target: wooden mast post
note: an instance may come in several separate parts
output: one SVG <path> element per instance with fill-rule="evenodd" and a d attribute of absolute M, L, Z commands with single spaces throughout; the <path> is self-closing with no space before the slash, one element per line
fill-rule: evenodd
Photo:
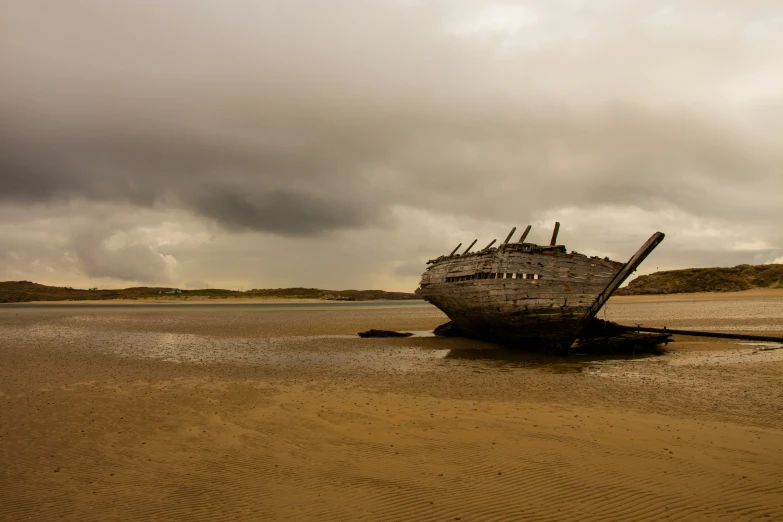
<path fill-rule="evenodd" d="M 467 254 L 470 251 L 477 241 L 477 239 L 474 239 L 474 240 L 469 246 L 463 253 L 463 255 Z"/>
<path fill-rule="evenodd" d="M 453 256 L 462 245 L 462 243 L 459 243 L 455 249 L 450 253 L 448 257 L 449 257 Z"/>
<path fill-rule="evenodd" d="M 482 252 L 488 250 L 496 241 L 496 239 L 493 239 L 485 248 L 480 251 Z"/>
<path fill-rule="evenodd" d="M 505 240 L 502 245 L 503 246 L 507 245 L 516 230 L 516 227 L 513 227 L 512 229 Z"/>
<path fill-rule="evenodd" d="M 531 230 L 532 226 L 530 225 L 528 225 L 520 238 L 518 242 L 519 243 L 524 243 L 525 240 Z"/>
<path fill-rule="evenodd" d="M 552 237 L 550 242 L 550 246 L 555 246 L 556 244 L 557 238 L 559 231 L 560 223 L 556 221 L 554 228 Z"/>

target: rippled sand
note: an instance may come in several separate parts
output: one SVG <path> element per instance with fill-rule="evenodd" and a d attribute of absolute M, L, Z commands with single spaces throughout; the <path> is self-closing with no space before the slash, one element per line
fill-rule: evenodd
<path fill-rule="evenodd" d="M 783 350 L 775 343 L 747 343 L 678 338 L 666 356 L 643 358 L 547 358 L 465 340 L 433 338 L 426 333 L 445 319 L 435 308 L 407 303 L 403 306 L 327 306 L 296 309 L 213 307 L 150 308 L 0 306 L 0 520 L 513 520 L 783 519 Z M 612 299 L 606 318 L 655 326 L 783 332 L 783 297 L 762 296 L 752 299 Z M 369 328 L 412 330 L 418 335 L 403 339 L 359 339 L 354 333 Z"/>

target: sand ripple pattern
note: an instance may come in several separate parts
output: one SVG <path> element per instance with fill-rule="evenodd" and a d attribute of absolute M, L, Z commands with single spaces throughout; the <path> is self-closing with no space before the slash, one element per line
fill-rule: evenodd
<path fill-rule="evenodd" d="M 616 412 L 512 403 L 482 403 L 361 393 L 299 386 L 283 390 L 205 380 L 190 380 L 109 388 L 86 385 L 70 391 L 43 391 L 25 401 L 31 412 L 16 418 L 20 427 L 3 426 L 2 520 L 70 520 L 457 520 L 657 520 L 662 518 L 748 520 L 782 517 L 779 450 L 783 445 L 781 432 L 708 422 L 673 422 L 665 417 L 632 417 L 633 423 Z M 57 402 L 58 393 L 77 394 L 79 403 Z M 176 407 L 187 396 L 189 412 Z"/>

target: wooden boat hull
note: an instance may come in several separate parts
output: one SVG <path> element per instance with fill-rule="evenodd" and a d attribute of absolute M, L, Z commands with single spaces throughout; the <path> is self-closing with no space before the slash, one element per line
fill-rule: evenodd
<path fill-rule="evenodd" d="M 452 321 L 453 327 L 466 336 L 484 339 L 525 348 L 552 351 L 567 350 L 576 339 L 580 331 L 622 281 L 664 237 L 659 232 L 626 264 L 567 251 L 561 246 L 544 247 L 530 244 L 511 244 L 473 254 L 458 256 L 445 256 L 433 262 L 423 274 L 417 294 L 443 311 Z M 640 255 L 645 248 L 650 251 Z"/>

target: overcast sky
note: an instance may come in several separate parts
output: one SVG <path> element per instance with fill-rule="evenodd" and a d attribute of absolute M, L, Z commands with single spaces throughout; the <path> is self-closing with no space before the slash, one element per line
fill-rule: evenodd
<path fill-rule="evenodd" d="M 555 220 L 562 222 L 560 241 L 570 249 L 624 261 L 657 229 L 668 236 L 639 271 L 783 261 L 783 4 L 778 0 L 645 0 L 555 0 L 520 2 L 395 0 L 126 0 L 0 0 L 0 280 L 26 280 L 59 285 L 113 287 L 141 284 L 259 288 L 297 286 L 414 290 L 427 259 L 449 252 L 460 242 L 502 240 L 513 226 L 534 225 L 530 240 L 547 243 Z"/>

